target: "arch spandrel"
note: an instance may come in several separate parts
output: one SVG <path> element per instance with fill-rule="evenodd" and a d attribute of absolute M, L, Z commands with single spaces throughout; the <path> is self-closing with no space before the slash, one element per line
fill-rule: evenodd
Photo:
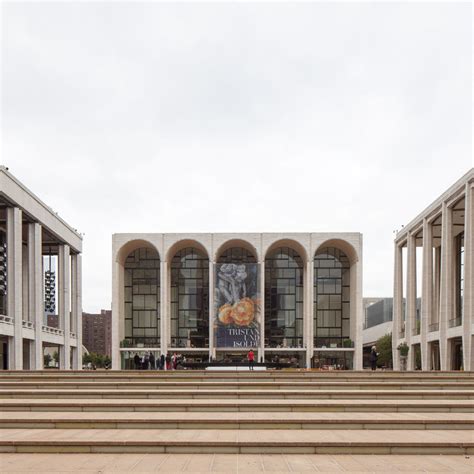
<path fill-rule="evenodd" d="M 260 261 L 260 257 L 259 253 L 255 247 L 255 246 L 246 240 L 242 239 L 231 239 L 226 241 L 219 246 L 214 253 L 213 257 L 213 261 L 217 262 L 220 256 L 227 250 L 234 248 L 242 248 L 246 250 L 254 256 L 257 262 Z"/>
<path fill-rule="evenodd" d="M 183 239 L 176 242 L 170 246 L 166 252 L 166 260 L 169 264 L 176 254 L 178 252 L 186 248 L 194 248 L 204 254 L 206 258 L 210 259 L 210 253 L 206 246 L 198 240 L 194 239 Z"/>
<path fill-rule="evenodd" d="M 292 239 L 279 239 L 274 242 L 267 247 L 264 253 L 264 260 L 275 250 L 281 247 L 287 247 L 297 252 L 303 261 L 305 263 L 308 259 L 308 253 L 305 247 L 301 243 L 296 240 Z"/>
<path fill-rule="evenodd" d="M 326 248 L 331 247 L 336 248 L 342 251 L 348 258 L 351 265 L 358 262 L 359 260 L 358 252 L 357 251 L 352 244 L 347 241 L 343 239 L 339 239 L 329 239 L 320 244 L 314 253 L 313 258 L 323 251 Z"/>
<path fill-rule="evenodd" d="M 159 259 L 161 259 L 160 253 L 154 244 L 147 240 L 141 239 L 135 239 L 127 242 L 120 247 L 117 251 L 115 257 L 116 262 L 123 266 L 128 256 L 133 252 L 138 249 L 142 248 L 146 248 L 151 249 L 157 253 Z"/>

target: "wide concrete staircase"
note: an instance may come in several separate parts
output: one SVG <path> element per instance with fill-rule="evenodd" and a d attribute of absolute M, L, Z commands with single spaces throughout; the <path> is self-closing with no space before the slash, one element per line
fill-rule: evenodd
<path fill-rule="evenodd" d="M 293 371 L 239 372 L 116 372 L 112 371 L 76 372 L 4 372 L 0 376 L 0 452 L 50 452 L 233 453 L 456 454 L 474 454 L 474 373 L 320 372 Z"/>

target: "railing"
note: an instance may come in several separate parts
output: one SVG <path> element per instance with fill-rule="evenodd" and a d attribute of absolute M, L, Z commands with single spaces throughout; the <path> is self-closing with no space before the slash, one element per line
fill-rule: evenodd
<path fill-rule="evenodd" d="M 0 314 L 0 323 L 13 324 L 14 324 L 14 318 L 4 315 Z"/>
<path fill-rule="evenodd" d="M 431 323 L 433 324 L 429 324 L 428 329 L 429 332 L 435 332 L 439 331 L 439 323 Z"/>
<path fill-rule="evenodd" d="M 23 328 L 34 329 L 34 323 L 30 321 L 23 320 L 22 323 Z"/>
<path fill-rule="evenodd" d="M 450 328 L 460 326 L 462 325 L 462 318 L 460 317 L 456 318 L 455 318 L 448 320 L 448 327 Z"/>
<path fill-rule="evenodd" d="M 70 338 L 71 338 L 75 339 L 76 337 L 76 333 L 72 332 L 70 332 Z"/>
<path fill-rule="evenodd" d="M 64 335 L 64 331 L 61 329 L 47 326 L 43 325 L 42 328 L 43 332 L 44 332 L 55 335 L 60 335 L 60 336 Z"/>

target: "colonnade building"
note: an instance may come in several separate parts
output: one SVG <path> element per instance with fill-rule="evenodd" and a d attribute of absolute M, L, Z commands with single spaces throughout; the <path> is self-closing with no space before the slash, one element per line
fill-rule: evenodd
<path fill-rule="evenodd" d="M 7 168 L 0 166 L 0 370 L 43 369 L 45 352 L 57 352 L 61 369 L 82 369 L 82 343 L 81 262 L 82 239 L 79 233 L 62 220 L 58 215 L 8 172 Z M 48 314 L 57 314 L 59 323 L 53 327 L 48 326 Z"/>
<path fill-rule="evenodd" d="M 474 370 L 474 220 L 474 169 L 471 169 L 423 212 L 396 234 L 395 245 L 393 320 L 393 357 L 395 370 L 400 368 L 400 352 L 397 348 L 404 343 L 409 347 L 407 362 L 408 370 L 419 368 L 425 370 Z M 416 304 L 421 297 L 421 305 Z"/>
<path fill-rule="evenodd" d="M 113 234 L 112 360 L 114 369 L 131 368 L 135 353 L 151 352 L 156 355 L 177 352 L 182 353 L 187 359 L 201 362 L 242 359 L 250 348 L 255 349 L 257 361 L 291 360 L 300 367 L 362 368 L 362 235 L 358 233 L 325 233 L 171 234 Z"/>

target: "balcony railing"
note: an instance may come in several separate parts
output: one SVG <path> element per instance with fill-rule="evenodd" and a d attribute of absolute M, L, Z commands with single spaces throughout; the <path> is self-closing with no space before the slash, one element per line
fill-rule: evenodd
<path fill-rule="evenodd" d="M 439 331 L 439 323 L 431 323 L 433 324 L 429 324 L 428 329 L 429 332 L 435 332 Z"/>
<path fill-rule="evenodd" d="M 448 320 L 448 326 L 449 328 L 461 326 L 462 324 L 462 318 L 460 317 L 456 318 L 455 318 Z"/>
<path fill-rule="evenodd" d="M 4 315 L 0 314 L 0 323 L 13 324 L 14 324 L 14 318 Z"/>
<path fill-rule="evenodd" d="M 71 338 L 75 339 L 76 337 L 76 333 L 72 332 L 70 332 L 70 338 Z"/>
<path fill-rule="evenodd" d="M 43 332 L 44 332 L 55 335 L 60 335 L 60 336 L 64 335 L 64 331 L 61 329 L 47 326 L 43 325 L 42 328 Z"/>
<path fill-rule="evenodd" d="M 34 323 L 30 321 L 23 320 L 22 323 L 23 328 L 34 329 Z"/>

